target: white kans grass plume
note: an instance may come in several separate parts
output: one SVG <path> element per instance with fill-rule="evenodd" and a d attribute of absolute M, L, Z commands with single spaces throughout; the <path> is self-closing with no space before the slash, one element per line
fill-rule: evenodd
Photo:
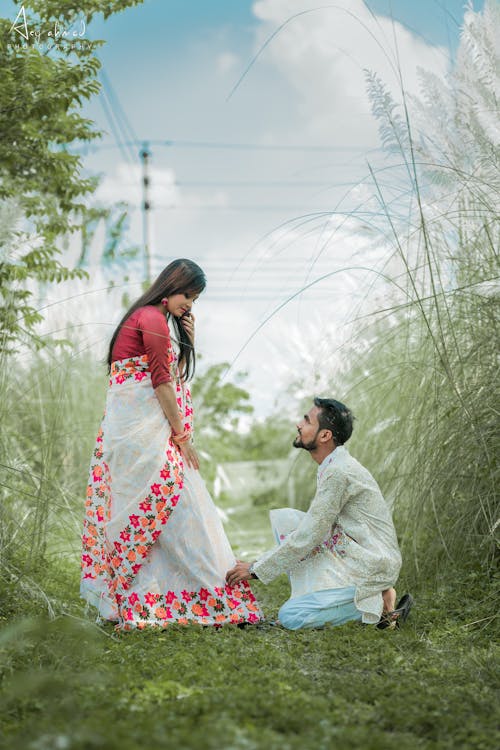
<path fill-rule="evenodd" d="M 496 489 L 499 434 L 496 414 L 499 397 L 498 364 L 495 343 L 500 337 L 498 309 L 495 292 L 498 288 L 500 233 L 498 210 L 500 203 L 499 153 L 489 115 L 479 119 L 477 112 L 493 112 L 498 122 L 499 55 L 498 32 L 500 7 L 488 1 L 483 13 L 468 12 L 456 61 L 445 83 L 426 74 L 422 78 L 428 82 L 426 100 L 408 102 L 403 90 L 403 105 L 398 105 L 378 78 L 370 77 L 370 93 L 386 147 L 399 156 L 408 179 L 407 221 L 387 204 L 384 190 L 373 173 L 374 187 L 387 228 L 386 233 L 403 276 L 392 311 L 387 304 L 380 314 L 360 319 L 356 338 L 367 345 L 366 352 L 356 359 L 354 338 L 343 352 L 351 366 L 342 378 L 345 397 L 360 417 L 352 444 L 378 476 L 396 510 L 409 569 L 420 575 L 438 574 L 448 565 L 479 565 L 487 572 L 495 554 L 498 502 Z"/>

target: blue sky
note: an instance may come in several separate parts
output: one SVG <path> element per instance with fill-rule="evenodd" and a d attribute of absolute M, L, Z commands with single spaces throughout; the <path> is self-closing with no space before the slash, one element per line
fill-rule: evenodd
<path fill-rule="evenodd" d="M 334 349 L 348 336 L 348 322 L 364 302 L 368 274 L 341 269 L 356 266 L 375 267 L 381 262 L 380 249 L 365 239 L 357 226 L 367 219 L 368 161 L 375 170 L 385 165 L 366 90 L 364 69 L 378 72 L 397 99 L 401 94 L 394 71 L 397 45 L 406 95 L 420 94 L 417 65 L 444 77 L 458 44 L 463 4 L 460 0 L 372 0 L 369 11 L 361 0 L 338 0 L 332 4 L 308 0 L 149 0 L 107 20 L 94 20 L 87 35 L 107 40 L 101 52 L 105 87 L 102 95 L 85 107 L 85 113 L 107 132 L 98 148 L 83 154 L 85 170 L 103 177 L 96 199 L 108 204 L 123 200 L 129 204 L 128 243 L 142 244 L 140 141 L 170 141 L 151 145 L 151 241 L 155 273 L 175 256 L 191 257 L 205 267 L 210 285 L 199 304 L 198 341 L 206 362 L 233 361 L 246 340 L 263 325 L 234 364 L 249 371 L 248 385 L 260 414 L 269 413 L 276 397 L 296 371 L 315 367 L 312 352 L 326 336 Z M 104 237 L 102 228 L 96 234 L 91 263 L 92 277 L 86 307 L 79 306 L 78 315 L 88 323 L 88 341 L 98 350 L 108 336 L 101 320 L 111 329 L 120 312 L 117 299 L 101 290 L 110 280 L 98 265 Z M 305 284 L 333 270 L 339 272 L 338 280 L 319 284 L 265 322 L 270 313 Z M 227 97 L 243 71 L 268 38 L 287 19 L 308 9 L 313 11 L 291 20 L 263 51 L 228 102 Z M 104 105 L 107 97 L 108 108 L 122 107 L 117 127 L 127 122 L 137 143 L 128 148 L 122 145 L 131 135 L 113 131 Z M 131 297 L 141 283 L 142 265 L 129 268 Z M 298 217 L 329 210 L 336 215 L 307 225 Z M 0 0 L 0 13 L 13 20 L 20 5 Z M 383 187 L 389 192 L 397 188 L 397 179 L 388 173 Z M 123 270 L 116 270 L 114 281 L 122 284 Z M 356 222 L 349 218 L 353 211 L 360 211 Z"/>

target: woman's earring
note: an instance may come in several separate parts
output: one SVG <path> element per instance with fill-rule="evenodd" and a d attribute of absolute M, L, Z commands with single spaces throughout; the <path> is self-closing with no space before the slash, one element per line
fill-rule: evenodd
<path fill-rule="evenodd" d="M 164 297 L 163 299 L 162 297 L 161 304 L 165 307 L 167 307 L 168 303 L 168 298 Z"/>

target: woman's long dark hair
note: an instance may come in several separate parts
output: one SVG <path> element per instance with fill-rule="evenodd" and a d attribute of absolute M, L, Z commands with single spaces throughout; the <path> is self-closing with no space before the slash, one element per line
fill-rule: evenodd
<path fill-rule="evenodd" d="M 206 278 L 204 273 L 198 265 L 189 259 L 177 259 L 170 263 L 159 275 L 150 287 L 139 299 L 135 301 L 122 318 L 112 336 L 107 357 L 108 371 L 110 371 L 112 360 L 112 351 L 121 327 L 134 311 L 144 306 L 160 304 L 162 298 L 181 293 L 192 295 L 200 294 L 206 287 Z M 180 347 L 179 360 L 181 367 L 181 374 L 185 381 L 194 375 L 196 358 L 194 348 L 190 342 L 186 332 L 177 317 L 171 316 Z"/>

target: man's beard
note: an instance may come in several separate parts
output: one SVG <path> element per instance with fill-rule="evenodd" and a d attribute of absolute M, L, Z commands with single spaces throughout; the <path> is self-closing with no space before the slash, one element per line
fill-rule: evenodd
<path fill-rule="evenodd" d="M 313 440 L 308 443 L 303 442 L 300 434 L 293 440 L 293 446 L 296 448 L 302 448 L 310 452 L 316 450 L 317 444 L 316 440 L 317 438 L 317 433 Z"/>

